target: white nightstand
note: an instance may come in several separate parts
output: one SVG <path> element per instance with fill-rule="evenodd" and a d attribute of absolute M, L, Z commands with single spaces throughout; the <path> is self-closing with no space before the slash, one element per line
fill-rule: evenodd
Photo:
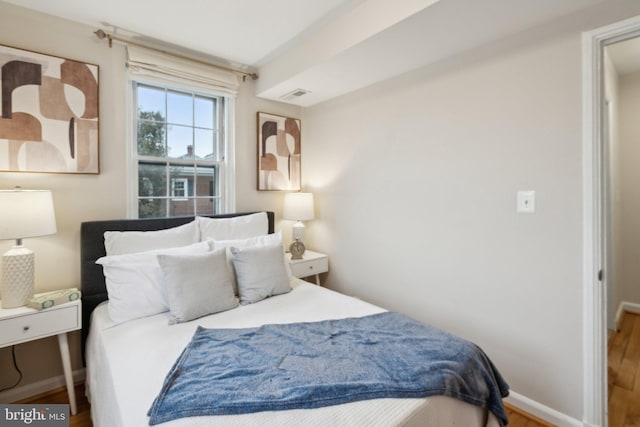
<path fill-rule="evenodd" d="M 81 301 L 77 300 L 39 311 L 28 307 L 5 309 L 0 308 L 0 348 L 31 341 L 51 336 L 57 335 L 60 350 L 71 412 L 74 416 L 77 412 L 76 400 L 70 361 L 67 333 L 81 328 Z"/>
<path fill-rule="evenodd" d="M 287 253 L 287 258 L 290 264 L 293 276 L 300 278 L 304 278 L 310 276 L 315 275 L 316 279 L 316 284 L 320 286 L 320 279 L 319 274 L 327 272 L 329 268 L 329 259 L 328 255 L 308 250 L 306 250 L 303 255 L 303 259 L 293 260 L 291 258 L 291 253 Z"/>

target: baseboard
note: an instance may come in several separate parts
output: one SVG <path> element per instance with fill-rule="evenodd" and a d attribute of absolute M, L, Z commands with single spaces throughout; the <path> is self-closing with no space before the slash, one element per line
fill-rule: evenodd
<path fill-rule="evenodd" d="M 584 423 L 569 416 L 526 397 L 511 390 L 510 389 L 509 396 L 504 400 L 509 403 L 509 404 L 559 427 L 588 427 Z"/>
<path fill-rule="evenodd" d="M 44 393 L 62 387 L 66 386 L 64 374 L 59 376 L 53 377 L 40 381 L 22 386 L 18 386 L 0 393 L 0 402 L 5 403 L 11 403 Z M 78 370 L 73 371 L 72 376 L 74 382 L 84 381 L 85 375 L 85 369 L 83 368 Z"/>
<path fill-rule="evenodd" d="M 619 306 L 617 311 L 615 320 L 616 324 L 616 329 L 619 330 L 620 328 L 620 323 L 622 319 L 624 312 L 628 312 L 638 314 L 640 314 L 640 304 L 630 302 L 626 301 L 622 301 Z"/>

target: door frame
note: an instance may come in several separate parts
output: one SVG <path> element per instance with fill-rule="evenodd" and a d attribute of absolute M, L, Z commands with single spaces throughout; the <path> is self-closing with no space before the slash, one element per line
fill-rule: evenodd
<path fill-rule="evenodd" d="M 604 162 L 603 127 L 602 116 L 605 99 L 604 88 L 604 47 L 609 44 L 635 37 L 640 36 L 640 15 L 603 27 L 582 34 L 583 71 L 583 322 L 583 422 L 588 426 L 607 426 L 608 421 L 607 376 L 607 325 L 606 290 L 598 276 L 600 271 L 607 263 L 605 256 L 605 218 L 604 213 L 606 197 L 603 193 L 605 178 L 610 170 Z"/>

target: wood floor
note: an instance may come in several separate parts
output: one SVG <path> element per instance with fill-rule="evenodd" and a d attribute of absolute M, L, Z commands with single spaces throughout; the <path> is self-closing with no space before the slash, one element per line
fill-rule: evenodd
<path fill-rule="evenodd" d="M 547 422 L 529 414 L 517 408 L 511 406 L 507 404 L 505 404 L 506 411 L 509 421 L 508 427 L 554 427 L 554 425 Z"/>
<path fill-rule="evenodd" d="M 90 415 L 90 406 L 85 396 L 83 383 L 76 385 L 76 393 L 78 408 L 78 414 L 70 418 L 70 427 L 93 427 Z M 553 427 L 552 425 L 523 412 L 523 411 L 505 404 L 507 414 L 510 421 L 508 427 Z M 55 404 L 59 403 L 63 404 L 68 403 L 67 393 L 65 388 L 61 388 L 47 393 L 17 402 L 15 403 L 34 404 Z"/>
<path fill-rule="evenodd" d="M 76 384 L 75 391 L 77 403 L 78 414 L 70 417 L 70 427 L 93 427 L 91 420 L 90 406 L 85 396 L 84 383 Z M 66 388 L 63 387 L 49 392 L 16 402 L 16 403 L 29 404 L 69 404 Z"/>
<path fill-rule="evenodd" d="M 609 427 L 640 427 L 640 315 L 631 313 L 625 312 L 620 325 L 620 330 L 609 338 L 608 360 L 609 418 Z"/>

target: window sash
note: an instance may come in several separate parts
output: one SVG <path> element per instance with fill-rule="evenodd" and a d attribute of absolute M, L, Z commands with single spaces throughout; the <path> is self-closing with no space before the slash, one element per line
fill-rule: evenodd
<path fill-rule="evenodd" d="M 171 189 L 167 188 L 164 195 L 147 196 L 139 194 L 139 164 L 160 164 L 165 165 L 167 170 L 166 185 L 170 187 L 169 169 L 173 166 L 179 165 L 204 168 L 210 168 L 214 170 L 213 185 L 213 194 L 199 195 L 194 185 L 193 195 L 188 195 L 187 200 L 191 203 L 196 214 L 203 214 L 212 212 L 198 212 L 205 203 L 211 203 L 215 209 L 213 213 L 223 213 L 235 211 L 235 182 L 233 158 L 233 131 L 234 115 L 233 111 L 234 99 L 211 91 L 197 90 L 193 88 L 165 84 L 137 78 L 130 80 L 129 127 L 130 144 L 127 176 L 128 192 L 127 215 L 133 218 L 139 217 L 139 207 L 140 201 L 152 201 L 163 204 L 165 216 L 172 216 L 172 211 L 170 207 L 171 199 L 177 199 L 171 195 Z M 155 87 L 166 91 L 175 91 L 189 94 L 195 97 L 215 98 L 218 100 L 215 130 L 217 134 L 217 139 L 215 147 L 217 159 L 185 159 L 137 154 L 138 110 L 137 89 L 139 85 Z M 192 127 L 196 129 L 201 127 Z"/>

